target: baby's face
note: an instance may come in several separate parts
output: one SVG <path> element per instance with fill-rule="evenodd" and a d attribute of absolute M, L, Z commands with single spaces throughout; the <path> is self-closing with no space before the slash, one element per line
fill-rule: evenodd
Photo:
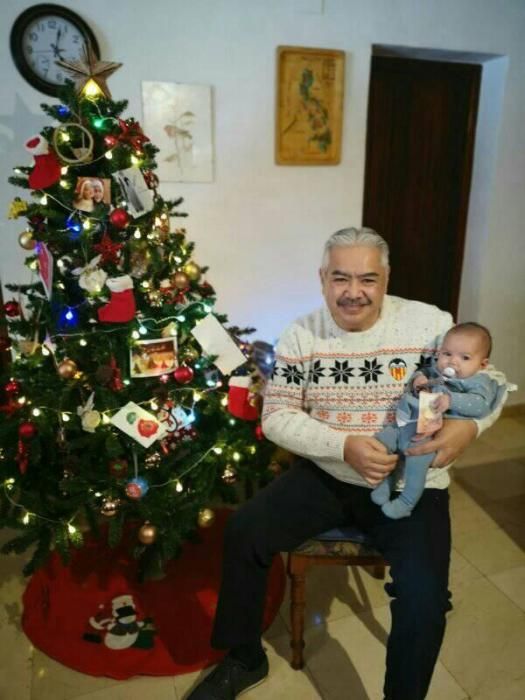
<path fill-rule="evenodd" d="M 468 378 L 487 366 L 489 360 L 485 356 L 485 350 L 481 339 L 474 334 L 457 332 L 446 336 L 441 348 L 438 353 L 437 367 L 441 372 L 447 368 L 454 369 L 456 378 Z"/>

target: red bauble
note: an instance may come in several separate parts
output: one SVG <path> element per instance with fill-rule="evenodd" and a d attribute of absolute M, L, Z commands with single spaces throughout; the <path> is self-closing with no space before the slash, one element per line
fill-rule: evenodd
<path fill-rule="evenodd" d="M 192 368 L 186 365 L 181 365 L 174 370 L 173 375 L 176 381 L 182 384 L 186 384 L 190 382 L 193 378 L 194 372 Z"/>
<path fill-rule="evenodd" d="M 123 229 L 129 224 L 130 218 L 126 210 L 121 208 L 115 208 L 108 217 L 112 225 L 119 229 Z"/>
<path fill-rule="evenodd" d="M 35 424 L 29 421 L 25 421 L 20 424 L 19 429 L 19 438 L 26 440 L 32 439 L 36 435 L 37 429 Z"/>
<path fill-rule="evenodd" d="M 261 425 L 257 425 L 255 429 L 255 436 L 257 440 L 263 440 L 264 438 L 264 434 Z"/>
<path fill-rule="evenodd" d="M 6 393 L 7 394 L 12 396 L 18 394 L 20 391 L 21 387 L 20 383 L 15 380 L 11 380 L 5 385 L 4 389 Z"/>
<path fill-rule="evenodd" d="M 14 300 L 10 300 L 4 304 L 4 311 L 7 317 L 15 317 L 20 315 L 20 306 L 18 302 Z"/>

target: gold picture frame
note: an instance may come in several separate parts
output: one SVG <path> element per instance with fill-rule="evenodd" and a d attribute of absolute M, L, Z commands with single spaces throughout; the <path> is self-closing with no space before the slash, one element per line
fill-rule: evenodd
<path fill-rule="evenodd" d="M 277 165 L 334 165 L 340 163 L 342 132 L 344 85 L 345 51 L 288 46 L 278 46 L 277 51 L 277 80 L 275 158 Z"/>

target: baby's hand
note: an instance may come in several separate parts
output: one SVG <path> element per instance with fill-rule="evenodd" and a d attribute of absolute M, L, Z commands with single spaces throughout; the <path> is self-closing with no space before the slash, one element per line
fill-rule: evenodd
<path fill-rule="evenodd" d="M 431 406 L 433 411 L 437 413 L 441 414 L 447 411 L 450 407 L 451 400 L 449 394 L 441 393 L 443 394 L 438 395 L 434 402 L 433 402 Z"/>

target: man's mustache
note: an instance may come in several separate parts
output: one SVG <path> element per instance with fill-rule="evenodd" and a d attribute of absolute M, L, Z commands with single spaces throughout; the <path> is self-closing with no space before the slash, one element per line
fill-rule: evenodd
<path fill-rule="evenodd" d="M 361 307 L 365 306 L 370 305 L 371 301 L 367 299 L 363 300 L 356 300 L 344 297 L 336 301 L 338 306 L 351 307 Z"/>

